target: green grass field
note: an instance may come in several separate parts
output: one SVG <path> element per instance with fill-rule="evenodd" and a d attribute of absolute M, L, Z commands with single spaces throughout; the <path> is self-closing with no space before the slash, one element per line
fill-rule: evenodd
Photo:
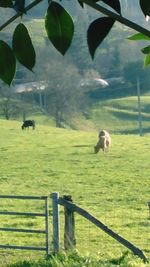
<path fill-rule="evenodd" d="M 69 115 L 66 119 L 65 128 L 72 129 L 86 131 L 98 131 L 103 128 L 108 130 L 112 134 L 139 134 L 139 129 L 138 112 L 137 97 L 135 96 L 126 97 L 114 99 L 99 100 L 94 102 L 87 112 L 84 114 L 75 113 L 73 117 Z M 26 115 L 27 119 L 35 119 L 38 124 L 44 125 L 55 126 L 55 122 L 54 118 L 47 114 L 47 115 L 36 105 L 27 104 L 27 103 L 15 100 L 18 107 L 18 112 L 14 114 L 12 112 L 11 120 L 17 120 L 22 121 L 23 113 L 22 115 L 22 110 L 26 110 Z M 150 127 L 149 123 L 150 119 L 150 96 L 141 96 L 141 108 L 142 130 L 144 134 L 150 132 Z M 2 107 L 3 100 L 0 98 L 0 118 L 4 119 L 4 114 Z"/>
<path fill-rule="evenodd" d="M 131 96 L 133 97 L 127 97 L 115 99 L 111 99 L 102 101 L 98 101 L 96 105 L 93 106 L 90 113 L 90 120 L 92 120 L 96 128 L 108 128 L 111 132 L 119 134 L 134 134 L 139 132 L 138 111 L 137 97 L 135 96 Z M 150 128 L 149 124 L 150 118 L 150 97 L 148 96 L 142 96 L 141 99 L 142 128 L 144 133 L 149 132 L 150 132 Z"/>
<path fill-rule="evenodd" d="M 93 147 L 97 141 L 97 131 L 90 132 L 66 130 L 37 124 L 36 131 L 28 130 L 22 131 L 20 128 L 20 122 L 0 120 L 1 135 L 0 150 L 0 195 L 49 195 L 53 192 L 59 192 L 60 196 L 67 195 L 72 195 L 74 203 L 86 209 L 113 230 L 143 250 L 146 256 L 150 259 L 150 218 L 147 203 L 150 198 L 150 190 L 149 186 L 150 172 L 149 164 L 150 152 L 149 148 L 150 138 L 149 134 L 140 137 L 137 135 L 112 135 L 112 145 L 110 151 L 104 155 L 101 151 L 98 155 L 93 153 Z M 100 230 L 78 215 L 76 215 L 76 231 L 77 249 L 82 255 L 87 256 L 91 255 L 97 257 L 103 264 L 98 266 L 105 266 L 105 261 L 111 261 L 120 257 L 128 250 Z M 27 245 L 43 245 L 44 241 L 43 237 L 38 235 L 0 232 L 0 244 Z M 38 218 L 27 219 L 26 217 L 6 216 L 1 215 L 1 227 L 33 228 L 36 229 L 43 229 L 43 221 Z M 0 266 L 5 266 L 14 262 L 25 259 L 29 260 L 42 258 L 44 253 L 34 252 L 0 250 Z M 1 200 L 0 206 L 0 210 L 21 211 L 41 211 L 42 206 L 36 202 L 21 201 L 15 200 L 11 201 Z M 133 255 L 130 258 L 130 264 L 121 266 L 146 266 Z M 63 208 L 61 208 L 61 248 L 63 248 Z M 76 266 L 91 266 L 82 264 Z M 75 265 L 62 265 L 70 267 Z M 51 202 L 50 204 L 50 215 L 51 213 Z"/>

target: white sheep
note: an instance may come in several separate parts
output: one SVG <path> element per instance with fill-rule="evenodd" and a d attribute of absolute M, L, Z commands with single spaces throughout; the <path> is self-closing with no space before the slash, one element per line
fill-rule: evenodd
<path fill-rule="evenodd" d="M 95 153 L 98 153 L 101 148 L 103 151 L 104 152 L 106 152 L 106 149 L 107 151 L 111 143 L 111 139 L 109 133 L 105 130 L 101 130 L 99 133 L 99 139 L 95 147 L 94 148 Z"/>

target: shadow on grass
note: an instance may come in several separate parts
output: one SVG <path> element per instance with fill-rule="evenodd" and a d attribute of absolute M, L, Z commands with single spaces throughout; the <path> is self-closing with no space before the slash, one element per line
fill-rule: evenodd
<path fill-rule="evenodd" d="M 130 114 L 122 112 L 117 111 L 116 113 L 116 111 L 112 111 L 112 114 L 117 118 L 121 120 L 132 121 L 136 121 L 138 117 L 138 114 Z"/>
<path fill-rule="evenodd" d="M 139 129 L 138 128 L 136 129 L 129 129 L 117 131 L 117 133 L 122 134 L 132 134 L 139 135 Z M 150 127 L 146 127 L 148 128 L 145 127 L 143 128 L 142 129 L 142 133 L 143 135 L 149 133 L 150 133 Z"/>
<path fill-rule="evenodd" d="M 93 145 L 75 145 L 72 147 L 80 147 L 78 148 L 82 147 L 80 148 L 85 147 L 91 147 Z"/>

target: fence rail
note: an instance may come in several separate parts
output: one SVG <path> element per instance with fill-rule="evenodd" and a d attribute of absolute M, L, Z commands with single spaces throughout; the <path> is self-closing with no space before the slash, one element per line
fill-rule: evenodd
<path fill-rule="evenodd" d="M 45 196 L 17 196 L 11 195 L 13 196 L 9 195 L 0 195 L 0 198 L 7 199 L 23 199 L 23 200 L 27 199 L 32 200 L 30 199 L 35 200 L 45 200 L 49 197 Z"/>
<path fill-rule="evenodd" d="M 0 248 L 7 249 L 5 248 L 13 249 L 28 250 L 45 251 L 45 247 L 41 247 L 27 246 L 22 246 L 8 245 L 0 245 Z"/>
<path fill-rule="evenodd" d="M 0 228 L 0 231 L 15 232 L 20 232 L 24 233 L 22 232 L 27 233 L 38 233 L 43 234 L 41 233 L 45 234 L 47 232 L 44 230 L 38 230 L 26 229 L 12 228 Z"/>
<path fill-rule="evenodd" d="M 31 213 L 25 212 L 12 212 L 14 211 L 9 212 L 5 211 L 1 211 L 0 214 L 1 215 L 10 215 L 25 216 L 31 216 L 40 217 L 44 217 L 47 215 L 44 213 L 35 213 L 29 212 Z"/>

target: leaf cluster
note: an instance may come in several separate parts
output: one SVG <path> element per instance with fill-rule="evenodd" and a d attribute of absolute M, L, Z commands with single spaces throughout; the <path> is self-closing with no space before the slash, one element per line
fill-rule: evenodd
<path fill-rule="evenodd" d="M 36 59 L 36 55 L 34 47 L 28 30 L 22 21 L 16 27 L 13 33 L 12 40 L 12 46 L 10 47 L 7 43 L 0 39 L 0 77 L 6 84 L 10 85 L 15 76 L 16 68 L 16 60 L 20 63 L 32 72 L 35 65 Z M 119 0 L 77 0 L 82 9 L 86 3 L 95 9 L 99 9 L 100 5 L 96 2 L 100 2 L 108 7 L 108 9 L 100 9 L 105 16 L 101 16 L 90 24 L 87 31 L 87 43 L 91 57 L 94 59 L 95 53 L 97 49 L 102 42 L 109 33 L 116 21 L 119 21 L 128 25 L 132 28 L 132 24 L 122 20 L 121 5 Z M 70 15 L 60 2 L 64 2 L 62 1 L 55 2 L 57 1 L 48 0 L 47 3 L 48 5 L 45 18 L 45 28 L 48 38 L 55 48 L 64 56 L 71 45 L 74 34 L 74 23 L 72 18 Z M 17 16 L 21 16 L 22 17 L 24 13 L 26 13 L 29 8 L 26 4 L 27 0 L 0 0 L 0 7 L 5 8 L 12 8 L 17 12 Z M 145 0 L 140 0 L 139 3 L 142 11 L 145 17 L 150 16 L 150 5 L 149 1 Z M 150 62 L 150 46 L 146 46 L 142 51 L 146 55 L 145 62 L 146 67 Z M 140 40 L 144 38 L 148 38 L 143 33 L 139 33 L 135 36 L 128 39 L 133 40 Z M 34 0 L 30 6 L 32 8 L 43 1 L 41 0 Z M 111 8 L 114 12 L 110 12 Z"/>
<path fill-rule="evenodd" d="M 146 36 L 141 33 L 136 33 L 138 34 L 135 34 L 128 38 L 129 40 L 138 41 L 142 40 L 145 41 L 150 41 L 150 37 Z M 141 50 L 143 54 L 147 55 L 146 56 L 144 60 L 144 65 L 145 67 L 150 64 L 150 45 L 149 45 L 145 47 Z"/>

